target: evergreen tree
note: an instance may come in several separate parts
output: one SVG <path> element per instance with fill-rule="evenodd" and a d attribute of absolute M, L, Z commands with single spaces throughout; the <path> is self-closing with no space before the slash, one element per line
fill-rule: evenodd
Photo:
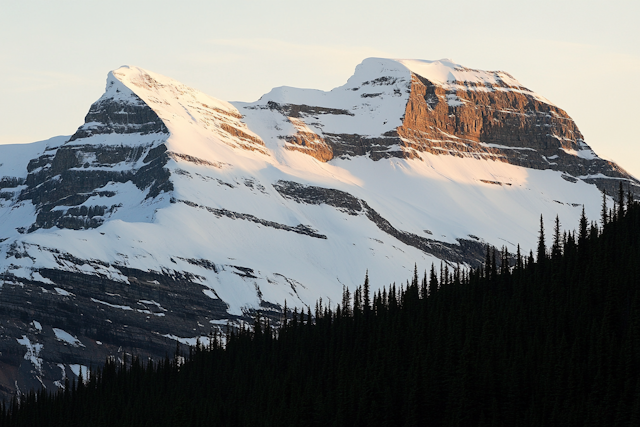
<path fill-rule="evenodd" d="M 588 233 L 588 222 L 585 213 L 585 209 L 583 204 L 581 215 L 579 222 L 579 226 L 578 243 L 582 245 L 585 241 L 587 237 Z"/>
<path fill-rule="evenodd" d="M 371 309 L 370 292 L 369 278 L 368 273 L 368 269 L 367 269 L 365 274 L 365 278 L 363 286 L 363 301 L 364 313 L 368 315 Z"/>
<path fill-rule="evenodd" d="M 546 258 L 546 246 L 545 241 L 544 226 L 543 217 L 541 214 L 540 219 L 540 225 L 538 241 L 537 252 L 537 259 L 538 263 L 543 263 Z"/>
<path fill-rule="evenodd" d="M 351 298 L 349 289 L 345 286 L 343 286 L 342 305 L 341 304 L 342 311 L 342 315 L 345 317 L 349 317 L 351 314 Z"/>
<path fill-rule="evenodd" d="M 624 215 L 624 211 L 625 201 L 624 192 L 622 182 L 621 180 L 619 183 L 618 205 L 618 218 L 622 218 Z"/>
<path fill-rule="evenodd" d="M 554 230 L 554 235 L 551 258 L 555 260 L 559 259 L 562 253 L 562 245 L 560 235 L 560 229 L 561 231 L 560 223 L 558 215 L 556 215 Z"/>
<path fill-rule="evenodd" d="M 602 194 L 601 217 L 602 228 L 603 227 L 604 228 L 608 221 L 607 198 L 607 197 L 605 192 L 603 189 Z"/>
<path fill-rule="evenodd" d="M 518 243 L 517 247 L 516 262 L 516 269 L 518 270 L 522 270 L 524 266 L 521 253 L 520 245 Z"/>
<path fill-rule="evenodd" d="M 429 278 L 429 295 L 433 295 L 437 291 L 439 286 L 438 279 L 434 264 L 432 262 Z"/>

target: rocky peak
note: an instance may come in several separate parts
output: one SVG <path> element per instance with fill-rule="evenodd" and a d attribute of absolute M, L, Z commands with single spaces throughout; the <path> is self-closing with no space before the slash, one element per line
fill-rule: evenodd
<path fill-rule="evenodd" d="M 99 100 L 92 104 L 88 113 L 85 117 L 85 122 L 70 139 L 70 141 L 101 134 L 129 134 L 170 133 L 165 124 L 160 118 L 155 111 L 151 108 L 135 93 L 121 81 L 117 77 L 117 71 L 109 73 L 105 92 Z"/>
<path fill-rule="evenodd" d="M 550 102 L 545 98 L 526 88 L 506 72 L 484 72 L 463 67 L 444 61 L 400 61 L 412 70 L 411 94 L 406 107 L 402 126 L 396 128 L 400 137 L 403 154 L 408 157 L 416 157 L 420 151 L 438 155 L 484 158 L 534 169 L 550 169 L 564 172 L 565 179 L 572 181 L 583 179 L 612 194 L 617 190 L 619 180 L 629 183 L 636 193 L 640 194 L 639 182 L 614 163 L 599 158 L 585 142 L 576 124 L 567 113 Z"/>
<path fill-rule="evenodd" d="M 367 156 L 374 160 L 385 158 L 421 158 L 421 153 L 478 158 L 541 170 L 548 169 L 562 171 L 568 181 L 585 180 L 612 194 L 621 180 L 631 185 L 639 195 L 639 182 L 615 164 L 599 158 L 586 143 L 576 124 L 567 113 L 542 96 L 525 87 L 512 76 L 504 71 L 485 71 L 468 68 L 447 59 L 435 61 L 369 58 L 363 61 L 345 85 L 326 92 L 285 87 L 275 89 L 253 104 L 236 104 L 245 115 L 245 121 L 250 125 L 267 120 L 276 124 L 261 134 L 263 139 L 272 141 L 271 147 L 302 152 L 324 162 L 337 158 Z"/>

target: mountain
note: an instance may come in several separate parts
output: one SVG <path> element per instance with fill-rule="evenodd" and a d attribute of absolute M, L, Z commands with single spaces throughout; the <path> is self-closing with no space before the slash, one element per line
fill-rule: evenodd
<path fill-rule="evenodd" d="M 373 290 L 439 262 L 470 267 L 482 263 L 487 245 L 528 252 L 535 247 L 540 214 L 550 221 L 557 215 L 569 229 L 577 225 L 583 206 L 589 218 L 599 218 L 602 189 L 613 195 L 621 183 L 638 197 L 640 183 L 615 164 L 599 158 L 584 141 L 575 123 L 565 112 L 506 73 L 473 70 L 446 60 L 428 61 L 367 58 L 345 85 L 329 91 L 277 87 L 254 103 L 231 103 L 212 98 L 169 78 L 135 67 L 124 66 L 108 74 L 105 94 L 91 106 L 83 124 L 71 137 L 58 137 L 32 144 L 0 146 L 0 386 L 6 394 L 42 385 L 52 389 L 107 358 L 131 354 L 158 358 L 172 353 L 177 342 L 194 344 L 198 338 L 205 342 L 212 329 L 239 324 L 257 314 L 278 319 L 285 300 L 289 307 L 313 306 L 319 298 L 335 307 L 344 288 L 361 284 L 368 269 Z"/>

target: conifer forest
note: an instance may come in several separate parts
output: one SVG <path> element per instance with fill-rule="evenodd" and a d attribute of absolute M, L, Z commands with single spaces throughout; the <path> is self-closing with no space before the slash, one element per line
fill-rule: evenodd
<path fill-rule="evenodd" d="M 248 327 L 215 334 L 209 345 L 178 349 L 177 354 L 160 361 L 126 360 L 122 363 L 110 360 L 86 378 L 70 382 L 61 392 L 33 391 L 1 404 L 0 426 L 498 426 L 640 426 L 640 206 L 620 189 L 614 209 L 603 203 L 602 217 L 595 223 L 583 215 L 578 225 L 541 220 L 539 243 L 536 253 L 509 253 L 504 249 L 488 248 L 484 266 L 472 269 L 442 264 L 379 290 L 371 293 L 368 275 L 358 289 L 345 289 L 340 305 L 329 308 L 320 302 L 302 312 L 287 310 L 277 326 L 261 317 Z M 544 226 L 554 227 L 550 241 L 545 241 Z"/>

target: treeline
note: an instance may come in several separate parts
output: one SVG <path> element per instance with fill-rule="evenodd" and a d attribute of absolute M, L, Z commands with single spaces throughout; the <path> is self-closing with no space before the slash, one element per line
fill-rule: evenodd
<path fill-rule="evenodd" d="M 583 214 L 576 232 L 562 232 L 556 219 L 552 242 L 546 245 L 542 224 L 537 253 L 509 255 L 506 251 L 488 250 L 485 266 L 470 271 L 447 265 L 420 275 L 416 271 L 411 281 L 370 294 L 368 277 L 352 294 L 345 289 L 342 303 L 332 310 L 318 302 L 314 311 L 291 312 L 278 330 L 259 318 L 253 326 L 223 337 L 216 335 L 208 347 L 191 348 L 189 354 L 155 363 L 134 360 L 122 364 L 111 361 L 84 381 L 73 382 L 57 393 L 33 392 L 0 407 L 0 426 L 306 426 L 640 426 L 640 205 L 623 196 L 622 189 L 616 206 L 609 211 L 604 203 L 600 225 L 589 223 Z"/>

